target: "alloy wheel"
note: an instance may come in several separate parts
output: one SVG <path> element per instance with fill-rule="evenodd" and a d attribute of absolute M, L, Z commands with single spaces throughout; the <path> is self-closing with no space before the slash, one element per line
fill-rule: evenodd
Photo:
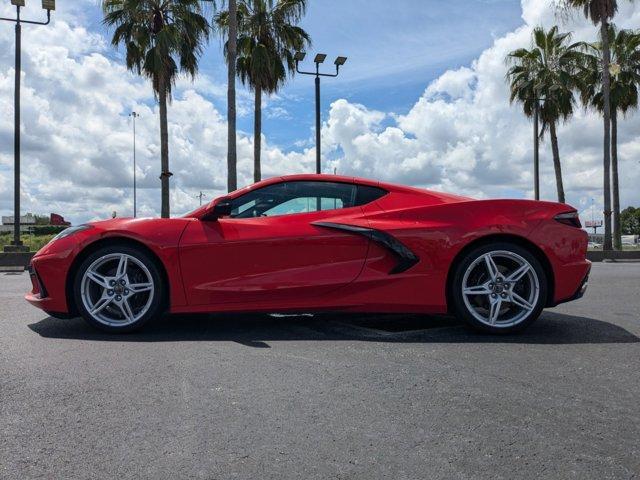
<path fill-rule="evenodd" d="M 540 293 L 540 285 L 537 273 L 532 265 L 523 257 L 513 252 L 505 250 L 486 252 L 473 261 L 466 270 L 462 282 L 462 290 L 464 303 L 469 312 L 476 320 L 490 327 L 499 328 L 512 327 L 526 320 L 535 308 L 538 302 Z"/>
<path fill-rule="evenodd" d="M 141 319 L 150 308 L 154 297 L 154 284 L 152 276 L 148 268 L 139 260 L 133 256 L 122 253 L 112 253 L 96 259 L 84 272 L 81 282 L 80 289 L 83 305 L 91 317 L 104 325 L 122 327 L 130 325 Z"/>

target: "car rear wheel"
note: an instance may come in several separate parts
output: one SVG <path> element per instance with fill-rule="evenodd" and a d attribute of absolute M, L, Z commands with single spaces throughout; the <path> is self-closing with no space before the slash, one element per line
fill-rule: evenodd
<path fill-rule="evenodd" d="M 74 294 L 77 307 L 82 316 L 90 325 L 109 332 L 129 332 L 139 329 L 148 321 L 160 315 L 163 309 L 164 287 L 161 273 L 154 259 L 141 249 L 123 245 L 103 248 L 89 255 L 80 266 L 74 282 Z"/>
<path fill-rule="evenodd" d="M 481 246 L 467 253 L 458 264 L 453 279 L 451 295 L 453 309 L 457 316 L 463 319 L 476 329 L 493 333 L 509 333 L 522 330 L 538 318 L 546 303 L 547 295 L 547 280 L 544 270 L 536 257 L 526 249 L 514 244 L 501 242 Z"/>

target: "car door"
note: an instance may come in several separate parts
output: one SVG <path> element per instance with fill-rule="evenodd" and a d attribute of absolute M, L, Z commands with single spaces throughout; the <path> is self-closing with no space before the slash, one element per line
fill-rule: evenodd
<path fill-rule="evenodd" d="M 356 205 L 356 186 L 352 184 L 314 181 L 279 183 L 258 189 L 232 200 L 232 216 L 212 220 L 193 221 L 186 229 L 181 240 L 180 259 L 188 302 L 192 305 L 213 305 L 225 303 L 265 303 L 277 305 L 304 303 L 325 296 L 356 279 L 366 260 L 369 238 L 315 225 L 316 222 L 338 222 L 349 223 L 349 219 L 362 217 L 362 209 Z"/>

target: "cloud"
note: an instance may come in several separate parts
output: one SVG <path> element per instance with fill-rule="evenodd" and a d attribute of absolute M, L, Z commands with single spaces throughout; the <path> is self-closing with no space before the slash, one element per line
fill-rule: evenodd
<path fill-rule="evenodd" d="M 423 94 L 406 115 L 393 117 L 394 123 L 381 129 L 382 114 L 342 100 L 333 104 L 329 120 L 324 128 L 326 149 L 343 151 L 343 155 L 332 162 L 340 171 L 457 192 L 478 197 L 532 197 L 532 124 L 522 115 L 519 105 L 509 105 L 508 87 L 505 81 L 506 67 L 504 59 L 508 52 L 522 46 L 529 46 L 531 31 L 537 25 L 549 26 L 560 21 L 551 2 L 524 0 L 522 4 L 524 25 L 500 38 L 469 66 L 447 71 L 428 85 Z M 602 210 L 602 120 L 598 115 L 578 108 L 570 122 L 559 127 L 559 139 L 567 200 L 583 211 L 590 208 L 591 198 Z M 640 182 L 637 155 L 640 150 L 640 142 L 637 135 L 640 119 L 633 115 L 620 123 L 619 141 L 622 205 L 639 203 L 636 186 Z M 541 145 L 542 177 L 542 197 L 555 200 L 555 183 L 549 141 Z M 574 39 L 592 41 L 597 38 L 597 30 L 579 14 L 568 17 L 561 25 L 562 29 L 574 32 Z M 640 7 L 625 4 L 620 6 L 620 25 L 625 28 L 640 28 Z"/>
<path fill-rule="evenodd" d="M 461 67 L 460 69 L 447 71 L 429 85 L 425 93 L 425 96 L 432 99 L 441 98 L 453 100 L 461 99 L 465 99 L 469 100 L 473 95 L 474 87 L 477 77 L 475 73 L 471 68 Z"/>
<path fill-rule="evenodd" d="M 292 119 L 291 115 L 286 108 L 279 106 L 274 106 L 266 109 L 266 116 L 271 119 L 275 118 L 284 119 Z"/>
<path fill-rule="evenodd" d="M 137 163 L 138 209 L 142 215 L 157 215 L 159 211 L 159 114 L 149 82 L 127 71 L 121 62 L 120 53 L 110 49 L 105 38 L 79 24 L 82 19 L 81 12 L 67 12 L 45 29 L 26 29 L 23 48 L 22 103 L 22 211 L 59 212 L 76 223 L 109 216 L 114 209 L 121 215 L 132 214 L 132 125 L 129 113 L 134 110 L 141 115 L 137 120 Z M 198 206 L 197 195 L 201 189 L 211 198 L 226 192 L 226 167 L 227 131 L 226 120 L 216 105 L 217 101 L 226 101 L 226 87 L 203 75 L 192 81 L 184 77 L 178 80 L 169 112 L 171 188 L 172 213 L 180 215 Z M 13 206 L 13 37 L 7 28 L 0 31 L 0 188 L 0 212 L 11 215 Z M 309 171 L 313 164 L 313 154 L 304 152 L 283 152 L 263 138 L 264 175 Z M 240 132 L 238 139 L 239 181 L 240 186 L 251 183 L 253 163 L 253 137 Z M 240 110 L 252 113 L 252 94 L 239 90 Z M 271 105 L 277 98 L 264 99 L 267 111 L 279 116 L 287 114 L 285 108 Z M 0 13 L 10 15 L 9 9 L 2 5 Z"/>
<path fill-rule="evenodd" d="M 129 114 L 133 109 L 142 116 L 137 120 L 137 148 L 138 208 L 141 215 L 159 214 L 159 137 L 158 114 L 149 83 L 127 71 L 102 34 L 87 29 L 82 7 L 59 16 L 48 29 L 25 29 L 22 108 L 23 160 L 23 210 L 41 213 L 58 212 L 76 222 L 109 216 L 113 210 L 124 216 L 132 213 L 132 126 Z M 451 191 L 477 197 L 532 197 L 532 132 L 518 105 L 509 106 L 504 57 L 512 49 L 529 45 L 532 27 L 558 22 L 550 2 L 522 0 L 523 25 L 499 38 L 470 65 L 450 70 L 425 85 L 424 93 L 404 115 L 378 111 L 340 98 L 332 104 L 322 132 L 326 170 Z M 197 195 L 202 189 L 210 199 L 226 190 L 226 120 L 223 112 L 227 88 L 204 74 L 194 82 L 180 78 L 169 112 L 172 213 L 184 213 L 198 206 Z M 572 120 L 558 129 L 568 202 L 588 211 L 593 197 L 602 204 L 601 119 L 595 114 L 578 110 Z M 13 138 L 13 38 L 9 28 L 0 30 L 0 212 L 12 213 Z M 619 146 L 623 205 L 639 203 L 636 186 L 640 181 L 638 165 L 640 120 L 634 115 L 620 121 Z M 313 139 L 297 139 L 292 150 L 284 150 L 263 137 L 263 176 L 314 171 Z M 252 179 L 253 137 L 243 132 L 238 137 L 239 185 L 247 185 Z M 549 143 L 542 143 L 542 194 L 547 200 L 556 197 Z M 598 31 L 579 15 L 573 15 L 560 28 L 574 31 L 575 40 L 595 40 Z M 287 119 L 289 98 L 265 98 L 265 118 Z M 621 27 L 640 27 L 640 6 L 620 4 L 619 22 Z M 252 115 L 251 93 L 243 92 L 241 109 L 245 115 Z M 0 14 L 9 13 L 4 5 Z"/>

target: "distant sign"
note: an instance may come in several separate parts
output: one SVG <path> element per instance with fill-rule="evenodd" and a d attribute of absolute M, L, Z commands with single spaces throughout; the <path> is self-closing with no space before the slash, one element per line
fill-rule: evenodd
<path fill-rule="evenodd" d="M 601 220 L 588 220 L 585 222 L 585 226 L 588 228 L 593 228 L 602 227 L 603 223 L 603 221 Z"/>

